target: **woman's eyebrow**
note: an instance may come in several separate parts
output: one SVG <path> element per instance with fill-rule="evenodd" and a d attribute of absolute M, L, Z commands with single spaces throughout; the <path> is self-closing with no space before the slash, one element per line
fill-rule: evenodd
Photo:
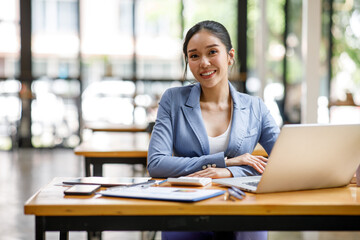
<path fill-rule="evenodd" d="M 204 48 L 208 48 L 220 46 L 217 44 L 212 44 L 207 46 Z M 193 52 L 198 50 L 196 49 L 190 49 L 192 50 L 188 50 L 188 52 Z"/>
<path fill-rule="evenodd" d="M 216 47 L 220 45 L 217 44 L 214 44 L 206 46 L 206 48 Z"/>

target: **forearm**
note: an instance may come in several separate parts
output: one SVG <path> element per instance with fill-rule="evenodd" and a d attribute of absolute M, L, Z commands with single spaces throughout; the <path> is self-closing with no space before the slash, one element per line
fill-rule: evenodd
<path fill-rule="evenodd" d="M 232 167 L 227 167 L 227 168 L 231 173 L 233 177 L 242 177 L 253 176 L 260 175 L 260 173 L 258 172 L 253 168 L 249 166 L 230 166 Z"/>
<path fill-rule="evenodd" d="M 234 158 L 225 158 L 225 165 L 228 167 L 233 166 L 237 166 L 241 165 L 238 159 L 236 157 Z"/>
<path fill-rule="evenodd" d="M 223 153 L 216 153 L 218 154 L 206 155 L 198 157 L 178 157 L 166 155 L 154 154 L 150 154 L 148 158 L 148 169 L 150 176 L 155 177 L 174 177 L 185 176 L 203 169 L 203 166 L 213 166 L 225 168 L 225 164 L 224 160 Z"/>

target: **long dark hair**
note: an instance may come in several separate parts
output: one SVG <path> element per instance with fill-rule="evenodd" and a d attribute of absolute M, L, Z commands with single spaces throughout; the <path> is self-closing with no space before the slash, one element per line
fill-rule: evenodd
<path fill-rule="evenodd" d="M 207 20 L 198 23 L 188 30 L 188 31 L 184 40 L 183 47 L 184 58 L 185 62 L 185 66 L 183 78 L 185 81 L 187 73 L 188 57 L 187 50 L 188 44 L 190 40 L 195 34 L 204 29 L 208 31 L 214 35 L 225 45 L 226 49 L 228 52 L 233 48 L 232 45 L 230 36 L 226 28 L 220 23 L 213 21 Z"/>

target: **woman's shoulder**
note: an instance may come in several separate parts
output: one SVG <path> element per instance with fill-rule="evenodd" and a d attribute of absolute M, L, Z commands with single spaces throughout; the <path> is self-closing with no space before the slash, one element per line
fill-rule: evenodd
<path fill-rule="evenodd" d="M 191 84 L 187 85 L 181 86 L 172 87 L 168 88 L 165 92 L 170 92 L 174 93 L 178 92 L 182 93 L 188 91 L 190 92 L 192 88 L 196 86 L 198 84 Z"/>
<path fill-rule="evenodd" d="M 174 107 L 184 105 L 188 100 L 190 95 L 193 88 L 196 87 L 196 84 L 190 84 L 192 85 L 181 86 L 168 88 L 163 94 L 161 98 L 160 103 L 164 106 L 166 105 Z"/>
<path fill-rule="evenodd" d="M 169 88 L 164 92 L 163 97 L 168 97 L 172 98 L 178 96 L 184 97 L 189 95 L 192 89 L 192 88 L 196 86 L 196 84 L 191 84 L 189 85 L 173 87 Z"/>
<path fill-rule="evenodd" d="M 236 104 L 240 109 L 243 108 L 248 109 L 258 118 L 263 114 L 261 113 L 268 111 L 266 106 L 262 99 L 261 98 L 257 96 L 253 96 L 245 93 L 238 92 L 237 91 L 235 95 L 236 95 L 235 99 Z"/>
<path fill-rule="evenodd" d="M 249 94 L 236 91 L 235 96 L 236 94 L 236 100 L 240 105 L 241 106 L 246 107 L 250 107 L 254 105 L 259 105 L 259 101 L 260 103 L 262 100 L 260 97 L 256 96 L 249 95 Z"/>

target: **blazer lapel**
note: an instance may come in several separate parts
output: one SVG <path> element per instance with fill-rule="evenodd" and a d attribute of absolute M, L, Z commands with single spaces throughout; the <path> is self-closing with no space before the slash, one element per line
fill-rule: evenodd
<path fill-rule="evenodd" d="M 200 95 L 201 91 L 200 84 L 196 84 L 192 89 L 189 96 L 187 101 L 183 107 L 182 105 L 182 110 L 184 114 L 186 119 L 189 123 L 192 129 L 201 145 L 203 154 L 205 155 L 209 154 L 210 150 L 208 139 L 205 127 L 202 118 L 200 104 Z"/>
<path fill-rule="evenodd" d="M 233 112 L 232 123 L 229 142 L 227 149 L 224 156 L 229 156 L 234 157 L 241 147 L 248 128 L 248 121 L 249 109 L 247 104 L 243 102 L 236 90 L 229 82 L 230 91 L 233 101 Z"/>

